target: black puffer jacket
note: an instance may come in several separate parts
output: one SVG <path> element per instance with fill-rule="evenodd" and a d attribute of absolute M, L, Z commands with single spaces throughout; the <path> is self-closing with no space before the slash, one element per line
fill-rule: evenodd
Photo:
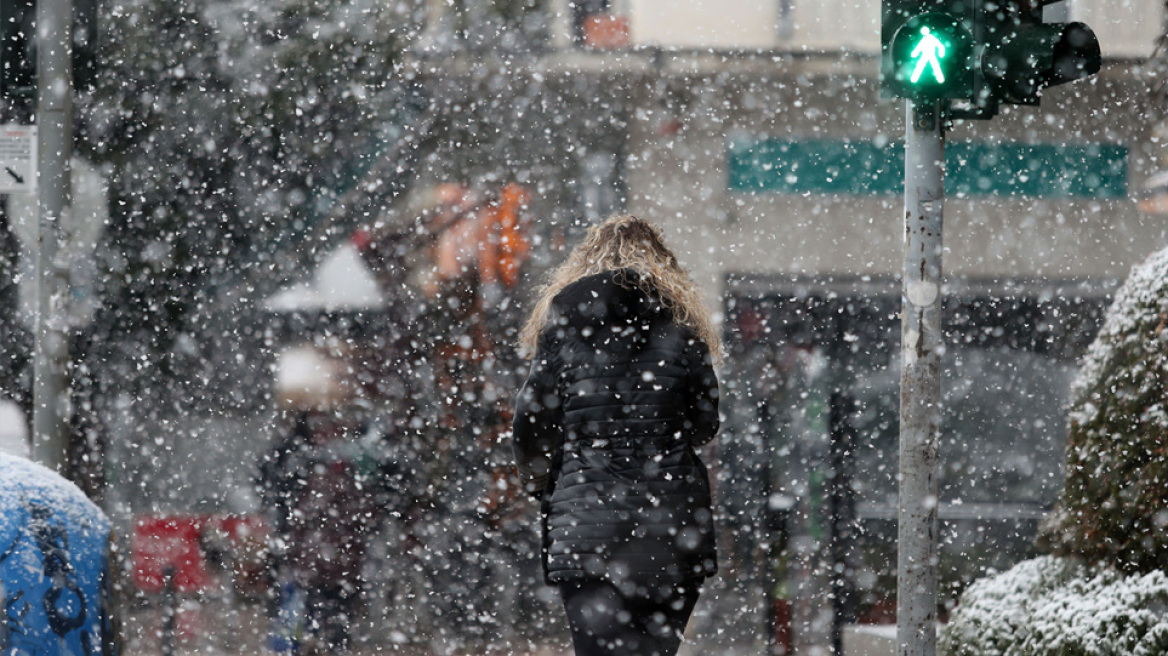
<path fill-rule="evenodd" d="M 637 287 L 637 273 L 625 270 L 586 277 L 566 287 L 555 297 L 548 326 L 543 331 L 527 382 L 518 396 L 514 427 L 514 446 L 520 475 L 530 493 L 541 493 L 545 573 L 548 583 L 604 577 L 618 584 L 657 585 L 713 575 L 717 568 L 708 474 L 694 449 L 711 440 L 718 429 L 718 386 L 707 346 L 687 328 L 676 325 L 670 310 L 651 294 Z"/>

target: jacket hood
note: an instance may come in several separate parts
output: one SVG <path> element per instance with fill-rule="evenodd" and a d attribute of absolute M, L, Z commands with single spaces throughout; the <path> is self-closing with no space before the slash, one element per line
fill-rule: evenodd
<path fill-rule="evenodd" d="M 631 269 L 625 269 L 597 274 L 582 278 L 565 287 L 553 300 L 552 324 L 581 331 L 583 337 L 589 336 L 584 329 L 590 327 L 632 325 L 669 316 L 669 310 L 658 298 L 643 289 L 640 284 L 641 274 Z"/>

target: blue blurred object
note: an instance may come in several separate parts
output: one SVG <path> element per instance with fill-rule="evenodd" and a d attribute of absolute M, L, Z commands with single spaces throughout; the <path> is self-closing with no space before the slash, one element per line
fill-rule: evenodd
<path fill-rule="evenodd" d="M 20 457 L 0 453 L 0 593 L 4 614 L 0 619 L 0 652 L 6 656 L 111 656 L 118 653 L 110 616 L 109 567 L 110 524 L 104 514 L 76 486 L 50 470 Z"/>
<path fill-rule="evenodd" d="M 297 654 L 305 632 L 306 622 L 306 592 L 294 582 L 288 581 L 281 586 L 280 593 L 280 602 L 273 628 L 269 638 L 269 648 L 278 654 Z"/>

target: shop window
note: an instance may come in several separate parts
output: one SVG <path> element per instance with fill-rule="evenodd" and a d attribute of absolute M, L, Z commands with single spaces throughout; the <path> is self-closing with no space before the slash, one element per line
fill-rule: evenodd
<path fill-rule="evenodd" d="M 733 557 L 744 562 L 763 545 L 785 544 L 753 576 L 774 580 L 762 589 L 789 591 L 796 648 L 836 643 L 843 623 L 895 621 L 895 599 L 900 361 L 900 293 L 895 281 L 837 281 L 810 278 L 781 280 L 742 276 L 729 279 L 726 312 L 727 364 L 725 377 L 727 416 L 719 461 L 723 522 L 734 535 Z M 944 313 L 943 407 L 940 448 L 941 600 L 951 604 L 966 585 L 992 568 L 1002 570 L 1032 555 L 1039 521 L 1051 509 L 1061 489 L 1066 403 L 1077 363 L 1101 323 L 1107 289 L 1007 282 L 952 284 Z"/>

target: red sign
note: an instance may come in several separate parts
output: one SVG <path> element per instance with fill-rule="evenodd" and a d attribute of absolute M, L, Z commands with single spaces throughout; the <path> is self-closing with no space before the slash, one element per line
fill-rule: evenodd
<path fill-rule="evenodd" d="M 174 589 L 178 592 L 193 592 L 203 590 L 209 585 L 205 560 L 199 543 L 204 517 L 195 515 L 142 516 L 136 521 L 131 543 L 134 583 L 141 591 L 157 593 L 164 590 L 168 574 L 173 577 Z"/>

